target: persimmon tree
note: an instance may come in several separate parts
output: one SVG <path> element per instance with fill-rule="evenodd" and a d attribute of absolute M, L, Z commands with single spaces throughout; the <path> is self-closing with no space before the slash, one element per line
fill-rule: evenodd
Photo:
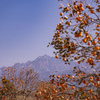
<path fill-rule="evenodd" d="M 1 84 L 0 87 L 1 85 L 0 93 L 1 99 L 4 100 L 6 98 L 13 99 L 17 100 L 17 98 L 19 95 L 24 97 L 22 98 L 25 100 L 27 100 L 25 99 L 31 95 L 31 94 L 35 92 L 38 85 L 39 80 L 38 79 L 38 74 L 34 71 L 35 70 L 31 67 L 25 69 L 17 70 L 17 69 L 16 67 L 12 68 L 14 67 L 7 67 L 9 68 L 5 69 L 5 73 L 2 75 L 0 83 Z"/>
<path fill-rule="evenodd" d="M 31 95 L 32 97 L 32 93 L 36 92 L 39 81 L 39 77 L 38 73 L 35 72 L 33 68 L 29 68 L 21 70 L 20 74 L 19 75 L 19 80 L 24 80 L 23 81 L 22 83 L 24 84 L 21 85 L 21 89 L 20 93 L 23 94 L 24 100 L 27 100 L 25 99 Z M 21 82 L 22 81 L 20 81 L 20 82 Z"/>
<path fill-rule="evenodd" d="M 2 85 L 0 87 L 0 99 L 3 100 L 14 99 L 15 97 L 15 93 L 16 89 L 14 84 L 11 82 L 9 82 L 11 81 L 5 78 L 7 77 L 2 77 Z"/>
<path fill-rule="evenodd" d="M 49 44 L 52 45 L 57 51 L 56 53 L 55 51 L 56 58 L 62 58 L 67 64 L 67 62 L 69 63 L 74 60 L 78 60 L 79 62 L 79 63 L 85 60 L 87 60 L 85 61 L 91 65 L 95 65 L 95 63 L 99 61 L 100 57 L 100 22 L 100 6 L 99 1 L 93 0 L 91 0 L 92 4 L 90 5 L 88 0 L 87 1 L 87 2 L 84 0 L 77 1 L 72 0 L 71 4 L 66 4 L 64 7 L 64 5 L 60 3 L 61 7 L 59 8 L 63 10 L 61 11 L 60 16 L 61 16 L 60 18 L 61 22 L 58 24 L 57 25 L 54 36 L 53 37 L 52 42 Z M 64 2 L 63 0 L 62 2 Z"/>
<path fill-rule="evenodd" d="M 96 100 L 100 99 L 100 65 L 99 67 L 100 61 L 100 1 L 98 0 L 69 0 L 69 2 L 68 2 L 65 0 L 59 0 L 57 1 L 61 1 L 59 9 L 61 9 L 60 15 L 60 19 L 61 21 L 57 26 L 51 43 L 48 44 L 54 47 L 53 48 L 57 51 L 53 52 L 55 53 L 55 58 L 59 58 L 63 60 L 66 64 L 70 64 L 71 62 L 76 60 L 78 64 L 82 63 L 86 63 L 86 66 L 74 66 L 73 64 L 73 74 L 67 75 L 58 76 L 54 77 L 54 75 L 52 76 L 51 81 L 51 82 L 57 86 L 57 88 L 59 99 L 61 99 L 59 94 L 64 94 L 66 95 L 61 98 L 64 100 L 68 99 L 73 100 L 81 100 L 79 99 L 88 100 L 92 100 L 96 99 Z M 66 86 L 67 88 L 69 87 L 70 89 L 71 90 L 66 92 Z"/>
<path fill-rule="evenodd" d="M 40 100 L 38 99 L 42 100 L 47 99 L 51 99 L 51 100 L 57 97 L 56 92 L 57 94 L 57 89 L 56 85 L 51 83 L 51 82 L 42 81 L 40 82 L 39 83 L 38 88 L 36 94 L 35 93 L 36 100 Z"/>

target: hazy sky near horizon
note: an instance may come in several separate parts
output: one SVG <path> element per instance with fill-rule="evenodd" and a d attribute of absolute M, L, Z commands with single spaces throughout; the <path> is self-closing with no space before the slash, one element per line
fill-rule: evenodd
<path fill-rule="evenodd" d="M 52 40 L 53 35 L 56 28 L 57 23 L 59 23 L 59 17 L 60 10 L 57 8 L 59 8 L 59 4 L 58 0 L 0 0 L 0 67 L 5 66 L 11 66 L 16 63 L 24 63 L 28 61 L 32 61 L 33 60 L 39 56 L 41 56 L 45 54 L 52 56 L 54 56 L 53 51 L 55 50 L 51 47 L 47 48 L 48 43 Z"/>

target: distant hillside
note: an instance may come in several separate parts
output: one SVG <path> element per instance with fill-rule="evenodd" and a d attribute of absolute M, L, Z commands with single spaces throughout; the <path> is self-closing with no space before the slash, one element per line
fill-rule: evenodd
<path fill-rule="evenodd" d="M 25 63 L 20 64 L 22 63 L 17 63 L 13 66 L 11 67 L 15 67 L 19 70 L 18 71 L 20 71 L 20 69 L 24 68 L 28 68 L 28 67 L 32 66 L 32 69 L 33 67 L 35 71 L 39 74 L 39 78 L 42 80 L 48 80 L 50 75 L 54 74 L 58 75 L 57 74 L 61 75 L 62 74 L 67 74 L 72 73 L 72 68 L 75 66 L 80 66 L 76 63 L 78 62 L 71 62 L 71 64 L 69 65 L 65 64 L 61 59 L 57 59 L 53 57 L 47 56 L 49 55 L 43 55 L 45 56 L 41 56 L 37 58 L 33 61 L 29 61 Z M 6 67 L 2 67 L 1 69 L 0 67 L 0 75 L 4 73 L 4 69 L 6 69 Z M 79 65 L 85 67 L 85 64 L 81 63 L 83 64 Z"/>

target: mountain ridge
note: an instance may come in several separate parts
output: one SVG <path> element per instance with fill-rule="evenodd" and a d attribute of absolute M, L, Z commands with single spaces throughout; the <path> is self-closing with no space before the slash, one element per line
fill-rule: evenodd
<path fill-rule="evenodd" d="M 27 68 L 31 66 L 33 67 L 31 68 L 35 68 L 34 69 L 39 75 L 41 79 L 45 79 L 49 78 L 49 75 L 60 73 L 61 73 L 66 70 L 67 70 L 67 72 L 71 69 L 68 67 L 67 66 L 62 60 L 58 59 L 57 59 L 54 57 L 50 57 L 50 56 L 45 54 L 45 55 L 37 57 L 36 59 L 32 61 L 28 61 L 25 63 L 16 63 L 12 66 L 7 66 L 10 67 L 15 67 L 19 70 L 21 70 L 23 68 Z M 0 68 L 0 77 L 1 75 L 2 74 L 3 74 L 5 69 L 8 67 L 3 66 L 5 67 Z"/>
<path fill-rule="evenodd" d="M 55 57 L 50 57 L 50 56 L 45 54 L 45 55 L 37 57 L 36 59 L 32 61 L 28 61 L 25 63 L 16 63 L 12 66 L 7 66 L 10 67 L 16 67 L 18 70 L 19 71 L 23 68 L 27 68 L 31 66 L 32 66 L 33 69 L 34 67 L 35 73 L 36 71 L 39 75 L 39 78 L 42 80 L 48 80 L 50 75 L 56 74 L 55 75 L 67 74 L 71 74 L 73 71 L 72 72 L 73 68 L 73 67 L 77 66 L 81 66 L 85 67 L 86 66 L 85 63 L 78 64 L 77 62 L 71 62 L 69 66 L 67 63 L 66 65 L 64 61 L 60 59 L 56 59 Z M 0 77 L 3 73 L 4 75 L 4 70 L 8 67 L 3 66 L 5 67 L 0 68 Z"/>

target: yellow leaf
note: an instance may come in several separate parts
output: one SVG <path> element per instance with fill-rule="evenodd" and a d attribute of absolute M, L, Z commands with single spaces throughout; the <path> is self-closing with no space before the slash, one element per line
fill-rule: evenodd
<path fill-rule="evenodd" d="M 60 3 L 58 4 L 61 5 L 64 9 L 64 5 Z"/>

